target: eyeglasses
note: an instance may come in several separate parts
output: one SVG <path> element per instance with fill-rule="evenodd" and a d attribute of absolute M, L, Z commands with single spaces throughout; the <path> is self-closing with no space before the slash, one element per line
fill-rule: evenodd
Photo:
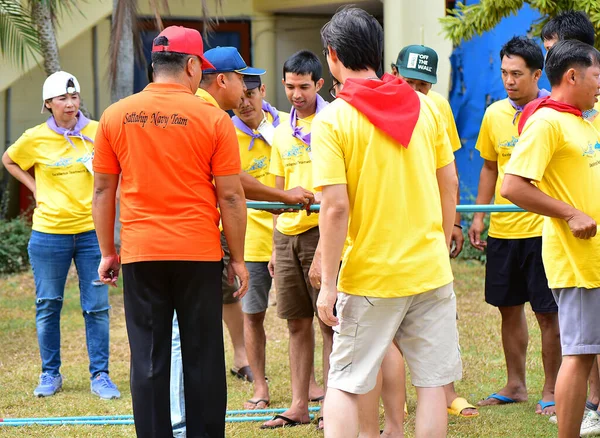
<path fill-rule="evenodd" d="M 338 92 L 340 92 L 342 87 L 343 87 L 342 83 L 338 81 L 334 77 L 333 82 L 333 83 L 329 90 L 329 93 L 334 99 L 338 97 L 337 96 Z"/>

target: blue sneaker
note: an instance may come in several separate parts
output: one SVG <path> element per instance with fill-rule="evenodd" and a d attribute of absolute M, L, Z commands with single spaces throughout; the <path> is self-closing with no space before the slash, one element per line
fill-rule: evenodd
<path fill-rule="evenodd" d="M 104 372 L 101 372 L 91 379 L 91 392 L 96 395 L 103 399 L 118 399 L 121 395 L 115 384 L 111 380 L 108 374 Z"/>
<path fill-rule="evenodd" d="M 33 392 L 34 396 L 41 397 L 46 397 L 51 396 L 62 389 L 62 385 L 63 381 L 61 375 L 56 376 L 52 376 L 51 374 L 45 372 L 40 375 L 39 380 L 39 384 Z"/>

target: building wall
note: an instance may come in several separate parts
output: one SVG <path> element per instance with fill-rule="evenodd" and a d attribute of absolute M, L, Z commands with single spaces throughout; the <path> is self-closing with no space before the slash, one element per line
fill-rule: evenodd
<path fill-rule="evenodd" d="M 4 151 L 6 147 L 6 143 L 11 139 L 7 139 L 5 135 L 5 112 L 6 98 L 7 92 L 3 90 L 0 94 L 0 112 L 1 116 L 0 123 L 0 152 Z M 2 169 L 0 169 L 0 174 L 1 176 Z"/>
<path fill-rule="evenodd" d="M 452 52 L 452 43 L 445 39 L 441 33 L 442 28 L 438 18 L 444 17 L 446 5 L 444 0 L 423 0 L 419 1 L 405 0 L 384 0 L 384 13 L 385 63 L 386 71 L 390 72 L 390 64 L 395 61 L 400 50 L 407 45 L 422 44 L 430 47 L 437 51 L 439 60 L 437 76 L 439 82 L 432 88 L 447 97 L 450 83 L 450 74 L 451 68 L 449 59 Z"/>
<path fill-rule="evenodd" d="M 323 65 L 323 77 L 325 81 L 321 94 L 326 100 L 331 100 L 327 92 L 332 83 L 326 60 L 322 54 L 322 46 L 320 38 L 320 29 L 329 19 L 329 17 L 314 17 L 282 15 L 277 17 L 276 24 L 276 93 L 268 92 L 270 100 L 276 103 L 277 107 L 285 111 L 289 111 L 291 106 L 285 95 L 283 85 L 281 84 L 283 64 L 287 58 L 296 52 L 303 49 L 307 49 L 317 54 Z"/>
<path fill-rule="evenodd" d="M 218 11 L 213 0 L 208 12 L 232 19 L 252 19 L 251 29 L 252 53 L 253 64 L 268 71 L 264 78 L 269 100 L 283 110 L 289 111 L 290 106 L 281 83 L 283 62 L 293 53 L 302 49 L 311 50 L 320 57 L 324 68 L 323 75 L 325 82 L 321 95 L 328 100 L 327 90 L 332 85 L 326 62 L 321 53 L 320 30 L 330 16 L 283 15 L 255 12 L 254 0 L 224 0 L 224 8 Z M 98 106 L 101 113 L 110 103 L 110 96 L 108 74 L 108 52 L 110 36 L 110 15 L 112 2 L 107 0 L 82 3 L 83 16 L 76 12 L 71 18 L 65 17 L 56 36 L 62 46 L 60 52 L 62 68 L 77 76 L 82 87 L 82 97 L 89 111 L 94 111 L 94 85 L 92 67 L 92 27 L 97 25 L 99 66 L 97 71 Z M 439 53 L 438 83 L 434 89 L 447 95 L 450 67 L 449 60 L 451 45 L 439 35 L 441 27 L 436 20 L 445 13 L 443 0 L 423 0 L 425 4 L 406 0 L 384 0 L 384 10 L 386 71 L 403 45 L 424 43 L 434 48 Z M 9 84 L 12 88 L 11 132 L 13 141 L 26 129 L 44 121 L 46 116 L 40 114 L 42 85 L 45 78 L 42 68 L 38 66 L 20 72 L 0 58 L 0 144 L 4 145 L 4 103 L 5 89 Z M 170 14 L 163 13 L 163 17 L 198 19 L 201 14 L 196 0 L 179 0 L 171 3 Z M 151 18 L 148 2 L 140 2 L 140 14 Z M 432 14 L 422 14 L 421 10 L 429 10 Z M 306 7 L 306 13 L 310 13 L 310 7 Z M 93 114 L 97 120 L 101 114 Z"/>

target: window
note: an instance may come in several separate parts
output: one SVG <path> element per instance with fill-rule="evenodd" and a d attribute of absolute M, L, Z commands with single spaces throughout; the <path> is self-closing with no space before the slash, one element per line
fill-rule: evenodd
<path fill-rule="evenodd" d="M 231 21 L 224 23 L 216 24 L 213 31 L 209 34 L 207 39 L 203 39 L 205 51 L 217 46 L 231 46 L 236 47 L 248 65 L 251 65 L 250 34 L 250 21 Z M 155 25 L 155 21 L 150 19 L 140 19 L 139 26 L 141 36 L 144 59 L 142 63 L 136 61 L 134 76 L 134 92 L 140 92 L 148 83 L 148 68 L 151 62 L 151 57 L 152 43 L 154 39 L 159 33 Z M 176 25 L 195 29 L 202 33 L 203 27 L 202 21 L 188 20 L 162 20 L 165 27 Z"/>

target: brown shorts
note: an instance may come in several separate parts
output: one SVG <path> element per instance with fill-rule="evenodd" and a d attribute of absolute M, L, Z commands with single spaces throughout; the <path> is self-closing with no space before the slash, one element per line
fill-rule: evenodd
<path fill-rule="evenodd" d="M 241 301 L 237 298 L 232 295 L 237 291 L 239 287 L 239 283 L 236 277 L 233 284 L 228 284 L 227 273 L 227 267 L 230 258 L 230 254 L 228 246 L 223 232 L 221 232 L 221 243 L 224 253 L 223 257 L 224 267 L 222 275 L 222 284 L 223 304 L 231 304 Z"/>
<path fill-rule="evenodd" d="M 277 313 L 280 318 L 288 320 L 306 318 L 312 318 L 317 312 L 316 302 L 319 292 L 310 285 L 309 276 L 309 271 L 319 240 L 319 230 L 317 226 L 301 234 L 291 236 L 283 234 L 276 230 L 274 232 L 274 243 L 276 252 L 275 269 L 275 282 L 277 293 Z"/>

